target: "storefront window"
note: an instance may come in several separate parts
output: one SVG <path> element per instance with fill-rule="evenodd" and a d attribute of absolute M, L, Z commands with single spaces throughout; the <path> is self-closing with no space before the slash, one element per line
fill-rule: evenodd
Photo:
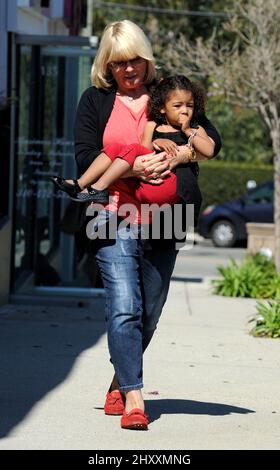
<path fill-rule="evenodd" d="M 9 183 L 9 171 L 10 149 L 10 102 L 9 98 L 0 95 L 0 138 L 1 146 L 0 169 L 0 186 L 1 190 L 0 207 L 0 226 L 4 218 L 8 215 Z"/>
<path fill-rule="evenodd" d="M 26 291 L 33 286 L 93 286 L 90 278 L 77 263 L 74 239 L 72 235 L 62 232 L 60 224 L 69 201 L 64 193 L 55 192 L 48 175 L 56 174 L 76 176 L 73 139 L 73 125 L 77 104 L 82 91 L 90 85 L 89 77 L 93 54 L 78 48 L 63 46 L 36 46 L 19 44 L 18 85 L 18 130 L 15 145 L 16 164 L 17 170 L 15 222 L 14 278 L 14 290 Z"/>

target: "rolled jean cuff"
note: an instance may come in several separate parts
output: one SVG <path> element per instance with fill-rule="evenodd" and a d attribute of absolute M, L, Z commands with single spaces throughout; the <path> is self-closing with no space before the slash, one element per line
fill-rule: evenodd
<path fill-rule="evenodd" d="M 131 391 L 134 390 L 142 389 L 144 385 L 142 384 L 144 383 L 140 383 L 140 384 L 128 386 L 119 386 L 119 390 L 125 392 Z"/>

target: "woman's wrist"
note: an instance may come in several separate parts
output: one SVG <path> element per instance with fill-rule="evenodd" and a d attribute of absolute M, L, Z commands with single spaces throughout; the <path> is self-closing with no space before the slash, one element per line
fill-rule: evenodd
<path fill-rule="evenodd" d="M 178 165 L 187 163 L 192 160 L 192 152 L 189 146 L 187 145 L 182 145 L 178 147 L 176 158 L 170 155 L 168 158 L 169 163 L 170 161 L 170 169 L 172 170 L 178 166 Z"/>
<path fill-rule="evenodd" d="M 184 157 L 184 161 L 181 163 L 187 163 L 193 160 L 195 160 L 196 156 L 195 152 L 193 147 L 187 144 L 184 146 L 185 152 Z"/>

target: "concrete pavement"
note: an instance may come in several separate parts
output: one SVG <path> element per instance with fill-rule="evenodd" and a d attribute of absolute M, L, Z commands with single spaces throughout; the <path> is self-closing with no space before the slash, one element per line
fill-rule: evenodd
<path fill-rule="evenodd" d="M 105 416 L 103 412 L 104 396 L 112 374 L 108 358 L 103 310 L 105 301 L 98 299 L 92 308 L 76 308 L 25 306 L 10 305 L 0 308 L 1 347 L 1 390 L 0 449 L 85 449 L 89 450 L 122 449 L 183 449 L 280 449 L 280 413 L 279 402 L 280 380 L 280 340 L 252 338 L 248 333 L 250 328 L 248 321 L 255 311 L 255 301 L 251 299 L 234 299 L 211 295 L 208 281 L 192 282 L 190 274 L 183 276 L 183 264 L 189 269 L 190 258 L 183 253 L 179 258 L 171 286 L 168 300 L 157 332 L 144 360 L 145 387 L 143 391 L 151 423 L 148 432 L 126 431 L 120 429 L 120 418 Z"/>

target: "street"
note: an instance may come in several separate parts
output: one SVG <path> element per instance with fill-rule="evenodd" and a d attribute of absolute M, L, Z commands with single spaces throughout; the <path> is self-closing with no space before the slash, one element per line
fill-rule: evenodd
<path fill-rule="evenodd" d="M 241 248 L 237 247 L 231 248 L 216 248 L 213 244 L 211 240 L 207 240 L 197 235 L 195 237 L 196 243 L 188 250 L 180 250 L 178 256 L 173 276 L 173 280 L 184 280 L 188 282 L 200 282 L 206 278 L 213 278 L 219 276 L 217 269 L 217 265 L 221 264 L 224 265 L 228 265 L 231 257 L 238 262 L 243 259 L 246 253 L 246 248 Z"/>

